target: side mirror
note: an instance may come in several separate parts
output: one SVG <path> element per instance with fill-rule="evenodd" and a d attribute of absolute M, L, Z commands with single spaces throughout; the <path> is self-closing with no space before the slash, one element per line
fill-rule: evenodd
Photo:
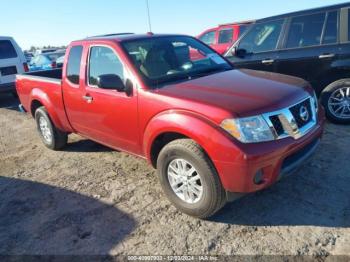
<path fill-rule="evenodd" d="M 125 90 L 125 86 L 122 79 L 117 75 L 113 74 L 107 74 L 103 75 L 100 75 L 97 79 L 97 85 L 99 88 L 106 89 L 116 90 L 119 92 L 124 92 Z"/>
<path fill-rule="evenodd" d="M 237 47 L 235 46 L 231 48 L 233 49 L 230 50 L 232 56 L 236 56 L 237 51 Z"/>
<path fill-rule="evenodd" d="M 235 52 L 235 56 L 239 57 L 240 58 L 244 58 L 247 54 L 247 50 L 245 49 L 236 49 Z"/>

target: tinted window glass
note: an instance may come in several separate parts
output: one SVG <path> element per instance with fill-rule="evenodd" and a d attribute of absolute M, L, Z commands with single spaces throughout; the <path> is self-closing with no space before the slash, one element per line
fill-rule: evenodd
<path fill-rule="evenodd" d="M 350 41 L 350 9 L 348 9 L 348 41 Z"/>
<path fill-rule="evenodd" d="M 292 48 L 305 47 L 310 46 L 319 45 L 321 41 L 321 36 L 325 18 L 325 13 L 314 14 L 305 16 L 295 17 L 292 20 L 291 25 L 289 31 L 288 38 L 286 46 L 288 48 Z"/>
<path fill-rule="evenodd" d="M 12 44 L 11 41 L 7 40 L 0 40 L 0 59 L 4 59 L 15 58 L 17 57 L 17 53 L 16 53 L 15 49 Z"/>
<path fill-rule="evenodd" d="M 248 26 L 249 25 L 241 25 L 240 28 L 239 33 L 239 37 L 247 30 Z"/>
<path fill-rule="evenodd" d="M 75 46 L 71 48 L 69 55 L 67 69 L 67 77 L 69 80 L 71 82 L 75 84 L 79 84 L 79 80 L 80 68 L 82 54 L 83 48 L 82 46 Z"/>
<path fill-rule="evenodd" d="M 220 44 L 227 43 L 231 43 L 233 38 L 233 29 L 231 28 L 229 29 L 224 29 L 219 31 L 219 36 L 218 43 Z"/>
<path fill-rule="evenodd" d="M 338 17 L 338 13 L 337 11 L 333 11 L 333 12 L 328 13 L 327 21 L 326 25 L 325 32 L 323 40 L 323 44 L 329 44 L 336 43 L 337 41 L 337 33 Z"/>
<path fill-rule="evenodd" d="M 240 43 L 239 48 L 244 49 L 249 53 L 255 53 L 273 50 L 276 48 L 281 30 L 283 24 L 283 20 L 278 20 L 276 21 L 267 22 L 254 25 L 251 30 L 247 33 Z"/>
<path fill-rule="evenodd" d="M 54 53 L 50 54 L 45 54 L 46 57 L 51 61 L 56 61 L 59 57 L 64 56 L 64 53 Z"/>
<path fill-rule="evenodd" d="M 34 57 L 31 59 L 31 64 L 35 64 L 39 63 L 40 57 L 40 55 L 38 55 Z"/>
<path fill-rule="evenodd" d="M 92 47 L 90 52 L 89 69 L 89 84 L 96 86 L 97 84 L 97 78 L 102 75 L 109 74 L 118 75 L 123 81 L 124 77 L 124 73 L 123 66 L 113 50 L 107 47 Z"/>
<path fill-rule="evenodd" d="M 154 86 L 158 86 L 162 83 L 191 79 L 204 76 L 215 73 L 232 69 L 232 66 L 216 53 L 201 42 L 191 37 L 179 36 L 173 37 L 156 37 L 148 39 L 142 39 L 123 42 L 122 44 L 131 61 L 139 73 L 148 84 Z"/>
<path fill-rule="evenodd" d="M 42 55 L 40 55 L 37 63 L 39 65 L 49 64 L 51 62 L 46 56 Z"/>
<path fill-rule="evenodd" d="M 200 40 L 205 43 L 205 44 L 210 45 L 215 43 L 215 31 L 210 31 L 212 32 L 209 32 L 200 37 Z"/>

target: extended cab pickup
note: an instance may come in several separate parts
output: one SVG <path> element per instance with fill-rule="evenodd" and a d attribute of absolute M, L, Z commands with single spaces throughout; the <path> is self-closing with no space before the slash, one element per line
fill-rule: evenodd
<path fill-rule="evenodd" d="M 194 38 L 180 35 L 128 35 L 102 36 L 72 42 L 67 51 L 63 69 L 22 74 L 17 76 L 16 85 L 23 109 L 29 112 L 35 118 L 41 139 L 47 147 L 57 150 L 66 145 L 68 134 L 75 133 L 115 149 L 122 150 L 147 159 L 152 166 L 158 169 L 159 179 L 165 194 L 178 209 L 187 214 L 202 218 L 211 216 L 223 206 L 228 199 L 267 188 L 283 177 L 294 172 L 316 149 L 323 131 L 324 111 L 318 104 L 311 86 L 301 79 L 272 73 L 248 70 L 234 70 L 228 62 L 209 47 Z M 195 50 L 202 56 L 191 60 L 191 50 Z"/>

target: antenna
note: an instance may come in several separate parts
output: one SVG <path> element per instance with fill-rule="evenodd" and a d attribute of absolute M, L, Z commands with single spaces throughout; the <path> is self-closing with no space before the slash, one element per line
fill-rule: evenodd
<path fill-rule="evenodd" d="M 149 0 L 145 0 L 146 2 L 147 11 L 148 17 L 148 23 L 150 32 L 152 32 L 151 22 L 150 11 L 149 4 Z"/>

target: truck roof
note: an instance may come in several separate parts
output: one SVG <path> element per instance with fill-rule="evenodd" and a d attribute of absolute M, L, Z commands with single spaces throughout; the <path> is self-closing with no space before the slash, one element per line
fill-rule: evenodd
<path fill-rule="evenodd" d="M 286 17 L 292 16 L 296 16 L 308 14 L 313 12 L 315 13 L 329 10 L 333 10 L 342 8 L 349 7 L 350 5 L 349 1 L 345 3 L 338 4 L 334 5 L 331 5 L 315 8 L 308 9 L 304 10 L 287 13 L 259 19 L 256 20 L 256 22 L 262 22 L 267 21 L 280 19 Z"/>
<path fill-rule="evenodd" d="M 9 39 L 13 39 L 13 37 L 7 36 L 0 36 L 0 39 L 5 40 Z"/>
<path fill-rule="evenodd" d="M 219 27 L 222 26 L 236 25 L 249 24 L 253 23 L 257 20 L 246 20 L 242 21 L 234 22 L 229 23 L 219 24 Z"/>
<path fill-rule="evenodd" d="M 185 36 L 187 35 L 175 34 L 155 34 L 151 33 L 143 34 L 123 33 L 117 33 L 115 34 L 109 34 L 96 36 L 88 37 L 84 39 L 73 41 L 74 42 L 88 41 L 105 40 L 117 42 L 121 42 L 126 41 L 143 39 L 152 38 L 166 37 L 177 36 Z"/>

